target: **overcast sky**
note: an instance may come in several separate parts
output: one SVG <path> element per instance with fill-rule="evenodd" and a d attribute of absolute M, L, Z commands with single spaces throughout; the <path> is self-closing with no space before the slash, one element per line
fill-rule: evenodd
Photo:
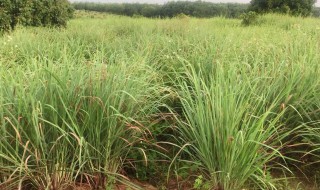
<path fill-rule="evenodd" d="M 169 1 L 167 0 L 69 0 L 72 2 L 104 2 L 111 3 L 109 2 L 116 3 L 137 3 L 135 2 L 142 3 L 157 3 L 161 4 Z M 218 2 L 225 3 L 229 2 L 242 3 L 248 3 L 251 1 L 249 0 L 207 0 L 205 1 L 220 3 Z M 318 0 L 319 2 L 315 4 L 318 6 L 320 6 L 320 0 Z"/>

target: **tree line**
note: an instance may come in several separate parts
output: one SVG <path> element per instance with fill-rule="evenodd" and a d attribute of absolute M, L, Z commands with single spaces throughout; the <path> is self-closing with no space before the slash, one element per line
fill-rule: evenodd
<path fill-rule="evenodd" d="M 174 17 L 180 14 L 184 14 L 189 16 L 202 18 L 220 16 L 231 18 L 247 18 L 248 22 L 257 13 L 267 13 L 272 12 L 288 14 L 298 16 L 312 16 L 320 17 L 320 8 L 314 7 L 316 0 L 251 0 L 250 4 L 222 3 L 213 3 L 201 1 L 190 2 L 188 1 L 171 1 L 163 5 L 153 4 L 126 3 L 122 4 L 113 3 L 109 4 L 97 3 L 73 3 L 72 6 L 68 0 L 0 0 L 0 33 L 14 30 L 14 29 L 18 24 L 26 26 L 66 26 L 67 21 L 73 16 L 73 9 L 112 13 L 120 15 L 133 16 L 137 15 L 147 17 L 169 18 Z"/>
<path fill-rule="evenodd" d="M 192 2 L 188 1 L 172 1 L 162 5 L 156 4 L 125 3 L 121 4 L 117 3 L 93 3 L 83 2 L 73 3 L 73 7 L 77 10 L 84 10 L 101 12 L 105 12 L 113 14 L 129 16 L 133 16 L 138 15 L 146 17 L 161 17 L 159 18 L 173 17 L 180 14 L 184 14 L 189 16 L 203 18 L 210 17 L 223 16 L 229 18 L 235 18 L 239 17 L 242 13 L 246 12 L 248 8 L 248 4 L 230 3 L 213 3 L 201 1 Z"/>
<path fill-rule="evenodd" d="M 267 13 L 271 12 L 288 14 L 296 16 L 311 16 L 320 17 L 320 9 L 313 6 L 317 0 L 251 0 L 250 4 L 228 3 L 213 3 L 202 1 L 197 1 L 193 2 L 187 1 L 172 1 L 162 5 L 156 4 L 122 3 L 124 4 L 114 3 L 93 3 L 83 2 L 73 3 L 73 7 L 78 10 L 83 10 L 103 12 L 120 15 L 131 16 L 137 15 L 147 17 L 170 18 L 180 14 L 184 14 L 189 16 L 203 18 L 221 16 L 229 18 L 239 18 L 244 13 L 251 11 L 258 13 Z"/>
<path fill-rule="evenodd" d="M 307 16 L 311 16 L 312 13 L 314 8 L 314 4 L 315 4 L 317 0 L 251 0 L 250 4 L 249 11 L 253 11 L 259 13 L 270 13 L 268 12 L 280 13 L 289 14 L 295 16 L 301 16 L 305 17 Z"/>

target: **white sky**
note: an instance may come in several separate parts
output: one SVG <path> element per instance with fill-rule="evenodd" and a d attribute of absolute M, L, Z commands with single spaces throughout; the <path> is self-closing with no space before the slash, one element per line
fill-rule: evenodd
<path fill-rule="evenodd" d="M 161 4 L 169 1 L 171 0 L 70 0 L 68 1 L 75 2 L 98 2 L 115 3 L 149 3 L 156 3 Z M 239 3 L 248 3 L 251 1 L 249 0 L 205 0 L 209 2 L 221 3 L 219 2 L 224 3 L 230 2 Z M 317 1 L 316 6 L 320 6 L 320 0 Z M 189 0 L 191 1 L 193 0 Z"/>

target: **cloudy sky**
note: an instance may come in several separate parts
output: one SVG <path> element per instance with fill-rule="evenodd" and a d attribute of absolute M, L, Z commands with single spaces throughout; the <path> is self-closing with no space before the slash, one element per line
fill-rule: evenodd
<path fill-rule="evenodd" d="M 69 0 L 72 2 L 78 2 L 82 1 L 87 2 L 105 2 L 120 3 L 124 3 L 122 2 L 129 3 L 137 3 L 135 2 L 144 3 L 159 3 L 159 4 L 167 2 L 169 0 Z M 247 3 L 251 1 L 249 0 L 207 0 L 205 1 L 214 2 L 220 2 L 224 3 L 229 2 L 243 3 Z M 318 6 L 320 6 L 320 0 L 318 0 L 319 2 L 315 4 Z"/>

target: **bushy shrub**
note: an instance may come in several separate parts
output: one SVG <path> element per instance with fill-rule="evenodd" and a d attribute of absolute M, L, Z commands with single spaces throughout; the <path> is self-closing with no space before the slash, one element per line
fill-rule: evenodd
<path fill-rule="evenodd" d="M 21 24 L 27 26 L 55 26 L 62 27 L 66 26 L 67 20 L 72 17 L 73 9 L 70 4 L 67 0 L 44 0 L 40 1 L 36 0 L 0 0 L 0 31 L 5 32 L 12 30 L 14 30 L 17 24 Z"/>
<path fill-rule="evenodd" d="M 22 17 L 27 15 L 25 13 L 27 7 L 29 7 L 29 4 L 30 0 L 0 0 L 0 16 L 1 14 L 0 21 L 0 29 L 4 31 L 13 30 L 20 20 L 22 20 Z"/>
<path fill-rule="evenodd" d="M 243 13 L 241 16 L 242 21 L 242 25 L 247 26 L 254 24 L 256 24 L 258 19 L 258 16 L 256 12 L 250 11 L 247 13 Z"/>
<path fill-rule="evenodd" d="M 180 19 L 184 19 L 189 18 L 189 16 L 183 13 L 180 13 L 176 15 L 175 18 Z"/>

